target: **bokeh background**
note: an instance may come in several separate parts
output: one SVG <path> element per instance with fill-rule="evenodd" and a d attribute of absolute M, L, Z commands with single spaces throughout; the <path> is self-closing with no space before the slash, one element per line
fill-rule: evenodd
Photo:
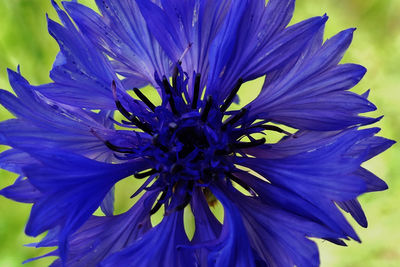
<path fill-rule="evenodd" d="M 293 23 L 309 17 L 326 13 L 331 17 L 327 23 L 326 38 L 341 30 L 352 27 L 357 27 L 353 43 L 343 61 L 361 64 L 367 67 L 368 72 L 365 78 L 354 90 L 361 93 L 370 88 L 372 89 L 370 98 L 379 108 L 374 116 L 385 115 L 384 119 L 376 125 L 382 128 L 381 135 L 399 141 L 400 125 L 400 54 L 400 0 L 298 0 Z M 360 200 L 370 221 L 368 229 L 361 228 L 351 220 L 362 240 L 362 244 L 350 242 L 348 247 L 339 247 L 326 242 L 319 242 L 322 267 L 334 267 L 338 266 L 349 267 L 400 267 L 400 151 L 398 145 L 364 165 L 383 178 L 390 187 L 388 191 L 361 196 Z M 55 20 L 56 16 L 49 0 L 0 0 L 0 88 L 10 89 L 7 79 L 6 68 L 16 69 L 19 63 L 23 74 L 33 84 L 49 82 L 48 73 L 58 50 L 57 44 L 48 34 L 46 28 L 46 13 Z M 40 255 L 46 251 L 22 246 L 37 240 L 24 236 L 23 229 L 29 214 L 30 205 L 19 204 L 0 197 L 0 267 L 20 266 L 23 260 Z M 0 170 L 0 188 L 11 184 L 16 176 Z M 45 259 L 26 264 L 27 267 L 48 266 L 52 259 Z M 0 106 L 0 119 L 4 120 L 12 116 Z M 93 6 L 93 0 L 81 0 L 80 2 Z M 1 150 L 7 149 L 0 146 Z"/>

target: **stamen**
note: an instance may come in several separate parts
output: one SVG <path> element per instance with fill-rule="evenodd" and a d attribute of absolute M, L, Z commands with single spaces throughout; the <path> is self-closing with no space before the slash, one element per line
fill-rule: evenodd
<path fill-rule="evenodd" d="M 174 163 L 171 168 L 171 171 L 170 169 L 171 174 L 174 174 L 184 169 L 182 165 L 177 163 Z"/>
<path fill-rule="evenodd" d="M 168 190 L 168 187 L 165 187 L 164 190 L 163 190 L 161 195 L 155 206 L 151 209 L 150 214 L 151 215 L 155 214 L 161 207 L 163 203 L 162 202 L 165 198 L 167 194 Z"/>
<path fill-rule="evenodd" d="M 246 108 L 242 108 L 239 113 L 235 114 L 237 115 L 232 116 L 227 120 L 224 122 L 221 128 L 223 131 L 226 130 L 228 125 L 232 125 L 236 123 L 238 121 L 244 116 L 247 111 L 247 109 Z"/>
<path fill-rule="evenodd" d="M 158 139 L 159 139 L 159 134 L 155 134 L 153 137 L 152 141 L 153 145 L 154 145 L 158 147 L 164 152 L 166 153 L 169 152 L 168 148 L 161 144 Z"/>
<path fill-rule="evenodd" d="M 137 88 L 135 88 L 133 89 L 135 93 L 139 98 L 140 99 L 154 112 L 155 108 L 155 106 L 141 91 Z"/>
<path fill-rule="evenodd" d="M 212 102 L 213 100 L 211 95 L 210 94 L 207 98 L 206 103 L 201 115 L 201 120 L 204 122 L 206 122 L 208 115 L 212 105 Z"/>
<path fill-rule="evenodd" d="M 168 126 L 171 131 L 175 131 L 178 127 L 177 123 L 173 122 L 172 122 L 168 124 Z"/>
<path fill-rule="evenodd" d="M 241 142 L 232 144 L 233 147 L 237 149 L 242 149 L 254 147 L 264 144 L 266 141 L 265 137 L 260 139 L 249 142 Z"/>
<path fill-rule="evenodd" d="M 184 200 L 181 204 L 176 207 L 174 211 L 178 211 L 182 210 L 191 202 L 192 198 L 191 194 L 189 193 L 188 192 L 185 196 Z"/>
<path fill-rule="evenodd" d="M 125 153 L 133 154 L 131 153 L 133 153 L 132 149 L 118 146 L 114 145 L 110 142 L 109 141 L 105 141 L 104 143 L 107 147 L 116 152 Z"/>
<path fill-rule="evenodd" d="M 121 113 L 121 114 L 129 120 L 140 129 L 149 134 L 152 135 L 152 131 L 153 132 L 150 126 L 150 125 L 147 124 L 142 122 L 137 118 L 131 114 L 122 106 L 121 102 L 117 99 L 116 84 L 114 80 L 112 83 L 112 87 L 113 95 L 117 108 Z"/>
<path fill-rule="evenodd" d="M 196 74 L 194 88 L 194 92 L 193 97 L 192 104 L 191 108 L 193 109 L 197 109 L 197 100 L 198 102 L 200 88 L 201 74 Z"/>
<path fill-rule="evenodd" d="M 103 142 L 107 147 L 116 152 L 125 153 L 133 153 L 132 149 L 130 148 L 122 147 L 114 145 L 110 142 L 108 140 L 104 140 L 95 130 L 91 128 L 90 131 L 93 135 Z"/>
<path fill-rule="evenodd" d="M 133 116 L 132 115 L 129 119 L 131 120 L 133 124 L 135 124 L 138 128 L 151 135 L 153 134 L 153 131 L 150 125 L 146 123 L 142 123 L 137 117 Z"/>
<path fill-rule="evenodd" d="M 114 100 L 116 104 L 117 108 L 121 113 L 123 115 L 128 119 L 132 116 L 122 105 L 120 101 L 118 99 L 116 89 L 116 85 L 115 81 L 112 81 L 112 89 Z"/>
<path fill-rule="evenodd" d="M 168 100 L 172 111 L 175 115 L 178 115 L 178 112 L 176 108 L 172 93 L 170 84 L 169 83 L 166 77 L 165 78 L 164 76 L 163 81 L 164 88 L 168 96 Z"/>
<path fill-rule="evenodd" d="M 275 131 L 276 132 L 285 134 L 289 136 L 294 136 L 292 137 L 296 138 L 296 136 L 289 132 L 284 130 L 277 126 L 271 125 L 259 125 L 261 126 L 256 126 L 264 129 L 266 130 L 273 131 Z"/>
<path fill-rule="evenodd" d="M 142 179 L 154 174 L 156 174 L 158 171 L 155 169 L 150 169 L 150 170 L 139 173 L 137 172 L 134 174 L 135 178 L 140 179 Z"/>
<path fill-rule="evenodd" d="M 241 180 L 237 177 L 232 174 L 232 173 L 227 172 L 225 173 L 227 177 L 238 184 L 251 194 L 252 196 L 256 196 L 256 194 L 254 190 L 248 185 L 243 181 Z"/>
<path fill-rule="evenodd" d="M 173 88 L 176 88 L 177 86 L 177 78 L 179 74 L 178 64 L 181 65 L 181 61 L 178 61 L 177 65 L 174 66 L 172 77 L 172 84 Z"/>
<path fill-rule="evenodd" d="M 146 180 L 134 194 L 132 194 L 130 198 L 133 198 L 140 194 L 143 190 L 146 190 L 146 187 L 158 176 L 150 176 L 150 178 Z"/>
<path fill-rule="evenodd" d="M 179 211 L 185 208 L 191 202 L 192 198 L 192 194 L 191 194 L 193 190 L 194 186 L 194 181 L 189 181 L 187 187 L 188 192 L 186 194 L 184 199 L 182 203 L 175 208 L 174 211 Z"/>
<path fill-rule="evenodd" d="M 237 82 L 236 84 L 228 96 L 225 100 L 223 104 L 220 108 L 220 110 L 223 114 L 226 111 L 231 104 L 234 98 L 238 92 L 240 88 L 243 83 L 243 79 L 241 77 Z"/>
<path fill-rule="evenodd" d="M 183 59 L 185 56 L 189 51 L 193 44 L 194 43 L 189 43 L 187 47 L 184 51 L 179 59 L 178 63 L 181 64 Z"/>
<path fill-rule="evenodd" d="M 219 149 L 215 151 L 215 155 L 220 156 L 228 155 L 232 153 L 233 152 L 232 149 L 232 145 L 227 145 L 229 146 L 225 149 Z"/>

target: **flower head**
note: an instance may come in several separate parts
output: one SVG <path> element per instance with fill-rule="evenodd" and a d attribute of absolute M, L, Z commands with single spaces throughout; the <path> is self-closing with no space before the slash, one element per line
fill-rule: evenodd
<path fill-rule="evenodd" d="M 361 241 L 340 210 L 350 213 L 360 225 L 366 227 L 367 222 L 357 198 L 360 194 L 387 189 L 386 184 L 360 165 L 390 147 L 394 141 L 375 136 L 379 128 L 360 128 L 380 120 L 359 115 L 377 109 L 368 99 L 368 92 L 362 95 L 349 91 L 365 74 L 365 67 L 353 64 L 338 64 L 352 40 L 354 29 L 345 30 L 324 42 L 323 34 L 327 16 L 317 17 L 289 26 L 295 0 L 254 0 L 250 1 L 176 0 L 98 0 L 100 14 L 76 2 L 63 2 L 65 12 L 53 1 L 62 25 L 48 19 L 49 31 L 59 44 L 60 50 L 50 74 L 53 83 L 36 86 L 30 85 L 19 72 L 9 71 L 9 79 L 16 95 L 0 90 L 0 103 L 15 115 L 15 119 L 1 122 L 0 142 L 12 148 L 0 154 L 0 167 L 21 175 L 14 184 L 0 191 L 3 196 L 21 202 L 34 203 L 26 229 L 27 235 L 36 236 L 48 230 L 47 236 L 35 246 L 58 248 L 45 256 L 59 256 L 53 266 L 319 266 L 318 246 L 309 238 L 320 238 L 342 246 L 347 238 Z M 126 213 L 114 215 L 114 184 L 132 175 L 144 183 L 131 197 L 141 197 Z M 240 101 L 238 94 L 246 81 L 266 76 L 260 94 L 251 102 L 239 109 L 232 103 Z M 195 229 L 193 238 L 189 239 L 184 229 L 184 213 L 192 210 Z M 220 222 L 211 209 L 219 201 L 224 209 L 224 220 Z M 157 101 L 140 89 L 149 84 L 157 91 L 161 101 Z M 163 220 L 157 225 L 152 225 L 150 216 L 163 209 Z M 99 206 L 106 216 L 92 215 Z M 272 133 L 281 135 L 279 141 L 272 142 Z"/>

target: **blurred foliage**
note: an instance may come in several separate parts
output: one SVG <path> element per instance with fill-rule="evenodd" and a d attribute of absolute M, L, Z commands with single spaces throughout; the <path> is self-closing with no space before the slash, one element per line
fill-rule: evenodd
<path fill-rule="evenodd" d="M 367 67 L 368 72 L 364 79 L 354 90 L 360 93 L 371 88 L 370 99 L 380 108 L 372 115 L 379 116 L 385 113 L 385 118 L 376 125 L 383 129 L 380 135 L 397 140 L 400 129 L 399 103 L 400 93 L 398 86 L 400 82 L 400 16 L 400 1 L 396 0 L 298 0 L 293 22 L 326 13 L 330 16 L 326 31 L 327 38 L 341 30 L 352 27 L 358 28 L 352 45 L 343 61 L 361 64 Z M 391 189 L 382 193 L 373 193 L 360 198 L 369 220 L 369 229 L 364 229 L 353 223 L 363 242 L 359 244 L 355 242 L 349 242 L 349 247 L 339 247 L 326 242 L 318 242 L 321 249 L 321 266 L 326 267 L 334 266 L 353 267 L 398 267 L 400 262 L 400 233 L 399 229 L 400 215 L 398 207 L 400 203 L 400 182 L 398 178 L 400 173 L 400 150 L 397 145 L 389 151 L 365 164 L 365 166 L 387 181 Z M 46 32 L 46 12 L 52 19 L 57 18 L 49 0 L 0 0 L 0 88 L 10 89 L 7 79 L 6 68 L 16 69 L 17 65 L 21 64 L 22 73 L 34 84 L 49 82 L 48 73 L 58 50 L 57 44 Z M 23 260 L 43 254 L 43 251 L 21 246 L 38 240 L 27 237 L 22 233 L 29 214 L 30 205 L 21 204 L 0 198 L 0 266 L 10 267 L 19 266 Z M 0 170 L 0 188 L 12 183 L 16 176 Z M 47 266 L 52 259 L 45 259 L 36 262 L 28 263 L 27 266 Z M 3 120 L 12 116 L 0 106 L 0 119 Z M 93 6 L 93 0 L 79 2 Z"/>

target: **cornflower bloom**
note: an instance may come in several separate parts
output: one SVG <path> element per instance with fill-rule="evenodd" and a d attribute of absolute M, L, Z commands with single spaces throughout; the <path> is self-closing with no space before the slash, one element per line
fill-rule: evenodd
<path fill-rule="evenodd" d="M 100 14 L 74 1 L 63 3 L 64 11 L 53 1 L 62 25 L 48 18 L 48 30 L 61 47 L 50 74 L 53 82 L 37 86 L 29 84 L 20 73 L 9 70 L 9 81 L 16 95 L 4 90 L 0 91 L 0 103 L 17 117 L 0 123 L 0 143 L 12 147 L 0 154 L 0 167 L 19 175 L 15 183 L 1 190 L 0 194 L 12 200 L 34 204 L 25 231 L 28 236 L 37 236 L 47 231 L 47 235 L 35 247 L 58 247 L 44 256 L 59 256 L 51 266 L 283 266 L 319 266 L 318 246 L 309 238 L 320 238 L 339 245 L 350 239 L 361 241 L 341 212 L 349 212 L 361 226 L 367 227 L 367 220 L 356 197 L 364 193 L 387 189 L 387 184 L 360 165 L 390 147 L 394 142 L 376 135 L 380 128 L 359 128 L 381 120 L 359 115 L 377 109 L 368 99 L 368 92 L 361 95 L 348 91 L 364 77 L 365 67 L 353 64 L 339 64 L 352 39 L 354 29 L 345 30 L 323 42 L 323 34 L 327 16 L 316 17 L 288 26 L 294 9 L 294 0 L 220 0 L 96 0 Z M 128 211 L 114 216 L 114 185 L 132 175 L 144 182 L 132 196 L 139 199 Z M 244 82 L 265 76 L 264 85 L 255 99 L 240 109 L 232 103 L 240 101 L 238 94 Z M 185 231 L 184 212 L 194 217 L 194 236 L 189 238 Z M 155 88 L 161 100 L 159 105 L 141 89 L 148 84 Z M 221 223 L 210 208 L 219 203 L 224 207 L 224 217 Z M 151 215 L 162 211 L 163 217 L 158 225 L 151 224 Z M 100 207 L 105 216 L 92 215 Z M 278 133 L 280 137 L 276 143 L 271 137 Z"/>

